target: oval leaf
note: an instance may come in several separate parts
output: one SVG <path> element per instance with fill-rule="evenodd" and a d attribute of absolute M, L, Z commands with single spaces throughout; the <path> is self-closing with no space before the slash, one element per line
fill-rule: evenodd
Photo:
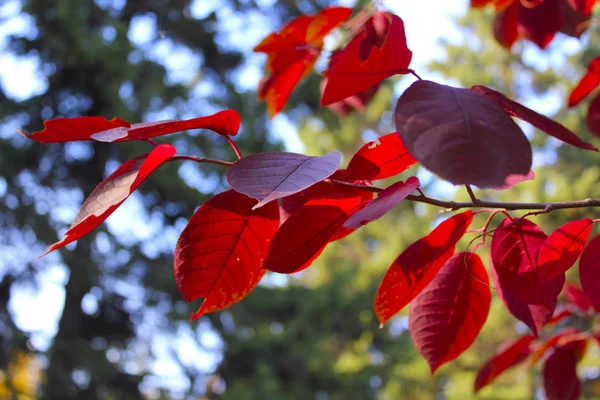
<path fill-rule="evenodd" d="M 464 235 L 470 224 L 474 214 L 469 210 L 453 216 L 442 222 L 429 234 L 410 245 L 406 250 L 401 253 L 389 268 L 384 277 L 377 292 L 374 304 L 375 312 L 379 321 L 383 324 L 415 298 L 433 279 L 444 264 L 454 252 L 455 245 Z"/>
<path fill-rule="evenodd" d="M 538 257 L 538 267 L 541 280 L 551 279 L 564 273 L 572 267 L 581 254 L 592 228 L 593 221 L 587 218 L 568 222 L 556 230 L 547 238 L 543 244 Z"/>
<path fill-rule="evenodd" d="M 343 226 L 346 228 L 357 228 L 380 218 L 405 199 L 411 193 L 421 186 L 417 177 L 409 177 L 406 182 L 398 182 L 386 188 L 378 194 L 377 198 L 371 201 L 362 209 L 351 215 L 346 221 Z"/>
<path fill-rule="evenodd" d="M 575 306 L 580 311 L 584 313 L 588 313 L 593 307 L 591 299 L 585 294 L 581 288 L 572 283 L 566 283 L 564 290 L 564 294 L 568 302 Z M 581 270 L 580 272 L 580 280 L 581 278 Z M 581 261 L 580 263 L 580 270 L 581 268 Z"/>
<path fill-rule="evenodd" d="M 493 30 L 494 36 L 498 43 L 509 50 L 515 42 L 519 39 L 518 23 L 519 11 L 519 3 L 515 1 L 510 5 L 497 13 L 493 25 Z"/>
<path fill-rule="evenodd" d="M 312 157 L 294 153 L 279 152 L 265 153 L 258 153 L 241 159 L 231 166 L 227 173 L 227 180 L 234 190 L 260 200 L 253 208 L 258 208 L 270 201 L 297 193 L 331 176 L 339 166 L 341 161 L 341 156 L 339 152 L 334 151 L 320 157 Z"/>
<path fill-rule="evenodd" d="M 526 219 L 512 219 L 507 217 L 499 224 L 494 233 L 491 244 L 491 257 L 495 270 L 498 274 L 500 286 L 519 298 L 527 304 L 541 305 L 550 303 L 556 299 L 562 288 L 556 281 L 542 278 L 549 274 L 540 272 L 540 268 L 537 263 L 538 255 L 547 237 L 541 229 L 534 223 Z"/>
<path fill-rule="evenodd" d="M 581 383 L 577 375 L 576 364 L 577 366 L 577 347 L 573 345 L 565 345 L 555 349 L 546 360 L 543 369 L 544 387 L 546 396 L 548 400 L 579 400 L 581 393 Z"/>
<path fill-rule="evenodd" d="M 397 175 L 417 162 L 408 151 L 397 133 L 394 132 L 389 134 L 385 135 L 374 141 L 367 143 L 361 147 L 351 159 L 347 171 L 347 178 L 351 180 L 361 180 L 370 181 L 388 178 Z"/>
<path fill-rule="evenodd" d="M 473 253 L 466 253 L 462 252 L 454 255 L 447 261 L 424 291 L 418 295 L 412 303 L 409 314 L 409 329 L 410 335 L 417 349 L 430 365 L 432 374 L 443 364 L 456 358 L 466 350 L 475 340 L 488 316 L 491 300 L 491 293 L 486 270 L 479 256 Z"/>
<path fill-rule="evenodd" d="M 207 313 L 223 309 L 243 299 L 258 283 L 265 272 L 262 268 L 262 263 L 267 253 L 271 241 L 279 225 L 279 210 L 276 202 L 272 202 L 257 210 L 252 209 L 256 201 L 242 194 L 230 190 L 215 196 L 199 208 L 181 234 L 175 249 L 174 273 L 178 289 L 184 298 L 188 302 L 200 297 L 205 298 L 198 311 L 191 316 L 192 320 Z"/>
<path fill-rule="evenodd" d="M 588 65 L 586 73 L 570 94 L 568 101 L 568 107 L 573 107 L 578 104 L 600 84 L 600 57 L 595 57 Z"/>
<path fill-rule="evenodd" d="M 505 186 L 508 178 L 514 175 L 527 175 L 531 169 L 532 155 L 530 144 L 521 130 L 512 119 L 496 102 L 473 90 L 455 88 L 428 81 L 417 81 L 406 90 L 398 101 L 395 113 L 395 122 L 397 130 L 410 153 L 427 168 L 444 179 L 456 184 L 472 184 L 482 188 L 493 188 Z"/>
<path fill-rule="evenodd" d="M 479 371 L 474 386 L 475 393 L 492 382 L 505 371 L 514 366 L 522 362 L 528 357 L 531 352 L 530 343 L 535 340 L 535 336 L 531 335 L 526 335 L 515 340 L 504 344 L 498 350 L 492 358 L 488 360 L 484 366 Z"/>
<path fill-rule="evenodd" d="M 122 165 L 109 176 L 99 183 L 82 205 L 74 221 L 62 240 L 48 247 L 44 255 L 77 240 L 90 232 L 110 216 L 129 196 L 132 192 L 136 190 L 149 175 L 176 153 L 176 149 L 172 146 L 165 144 L 156 147 L 151 153 L 133 158 Z"/>
<path fill-rule="evenodd" d="M 487 87 L 478 85 L 473 87 L 473 89 L 495 100 L 507 112 L 512 116 L 528 122 L 547 134 L 556 138 L 564 142 L 580 148 L 595 151 L 599 151 L 596 147 L 589 143 L 583 141 L 574 133 L 562 125 L 510 99 L 503 94 Z"/>
<path fill-rule="evenodd" d="M 362 206 L 362 196 L 349 196 L 345 194 L 340 196 L 316 199 L 308 201 L 298 210 L 292 214 L 279 229 L 273 240 L 272 244 L 263 267 L 275 272 L 287 274 L 297 272 L 306 268 L 319 256 L 329 242 L 333 240 L 335 234 L 339 231 L 347 217 Z"/>
<path fill-rule="evenodd" d="M 589 299 L 596 310 L 600 310 L 600 235 L 598 235 L 590 242 L 583 252 L 579 265 L 579 275 L 583 292 Z M 578 303 L 585 304 L 582 300 Z"/>

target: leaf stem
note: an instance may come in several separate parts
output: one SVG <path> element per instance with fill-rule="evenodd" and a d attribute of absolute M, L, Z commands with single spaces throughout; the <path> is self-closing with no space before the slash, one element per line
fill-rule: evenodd
<path fill-rule="evenodd" d="M 242 157 L 241 153 L 239 149 L 235 143 L 231 138 L 231 137 L 226 135 L 225 137 L 226 139 L 233 149 L 238 159 L 241 159 Z"/>
<path fill-rule="evenodd" d="M 213 164 L 226 166 L 230 166 L 234 164 L 234 162 L 220 160 L 202 157 L 194 156 L 182 155 L 178 155 L 170 158 L 169 161 L 183 160 L 187 160 L 194 161 L 200 163 L 209 163 Z"/>

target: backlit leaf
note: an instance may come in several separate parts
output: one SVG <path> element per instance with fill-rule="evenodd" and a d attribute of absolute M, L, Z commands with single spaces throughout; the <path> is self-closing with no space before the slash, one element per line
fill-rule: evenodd
<path fill-rule="evenodd" d="M 474 90 L 456 88 L 427 81 L 417 81 L 408 88 L 398 100 L 395 113 L 396 128 L 409 152 L 424 166 L 444 179 L 456 184 L 472 184 L 482 188 L 495 188 L 505 186 L 509 178 L 515 175 L 527 175 L 531 169 L 532 155 L 530 144 L 521 130 L 497 102 Z"/>
<path fill-rule="evenodd" d="M 590 102 L 587 114 L 586 121 L 588 128 L 595 136 L 600 137 L 600 93 L 593 98 L 594 99 Z"/>
<path fill-rule="evenodd" d="M 536 7 L 530 8 L 521 6 L 519 10 L 519 32 L 524 38 L 530 40 L 542 49 L 546 48 L 555 35 L 561 28 L 563 22 L 561 8 L 561 4 L 566 0 L 546 0 Z"/>
<path fill-rule="evenodd" d="M 592 228 L 593 220 L 585 219 L 571 221 L 558 228 L 547 238 L 543 244 L 538 257 L 538 264 L 540 279 L 542 280 L 551 279 L 559 275 L 564 273 L 572 267 L 581 254 Z"/>
<path fill-rule="evenodd" d="M 327 83 L 321 99 L 321 105 L 324 106 L 341 101 L 351 96 L 359 93 L 379 83 L 390 76 L 408 73 L 407 69 L 412 58 L 412 52 L 407 48 L 404 24 L 401 18 L 393 14 L 385 12 L 376 12 L 355 35 L 344 49 L 340 52 L 336 62 L 328 69 L 324 73 Z"/>
<path fill-rule="evenodd" d="M 598 235 L 588 244 L 583 253 L 579 265 L 579 273 L 581 284 L 583 291 L 591 301 L 591 302 L 596 310 L 600 310 L 600 235 Z"/>
<path fill-rule="evenodd" d="M 588 65 L 587 72 L 572 91 L 570 94 L 568 101 L 568 107 L 574 107 L 597 87 L 600 83 L 600 57 L 595 57 Z"/>
<path fill-rule="evenodd" d="M 331 176 L 339 166 L 341 161 L 341 154 L 334 151 L 320 157 L 312 157 L 294 153 L 279 152 L 254 154 L 243 158 L 230 167 L 227 173 L 227 180 L 234 190 L 260 200 L 253 208 L 257 208 L 273 200 L 299 192 Z"/>
<path fill-rule="evenodd" d="M 386 178 L 394 176 L 402 172 L 417 162 L 404 145 L 399 135 L 395 132 L 383 136 L 362 146 L 355 154 L 350 161 L 347 171 L 348 179 L 372 181 Z"/>
<path fill-rule="evenodd" d="M 488 316 L 491 300 L 491 293 L 486 270 L 479 256 L 473 253 L 458 253 L 451 257 L 443 266 L 427 287 L 415 299 L 411 305 L 409 315 L 409 331 L 416 348 L 428 362 L 433 374 L 439 366 L 458 357 L 474 342 Z"/>
<path fill-rule="evenodd" d="M 519 39 L 518 25 L 519 19 L 519 8 L 520 6 L 518 2 L 513 2 L 510 6 L 498 12 L 495 17 L 493 25 L 493 30 L 494 36 L 498 43 L 509 50 L 515 42 Z"/>
<path fill-rule="evenodd" d="M 377 292 L 374 304 L 374 308 L 379 321 L 383 324 L 415 298 L 433 279 L 444 264 L 453 254 L 456 243 L 462 238 L 469 226 L 474 214 L 469 210 L 452 216 L 441 223 L 430 233 L 412 244 L 398 256 L 389 268 L 385 275 Z"/>
<path fill-rule="evenodd" d="M 511 115 L 527 122 L 533 125 L 542 131 L 564 142 L 580 148 L 595 151 L 599 151 L 596 147 L 589 143 L 583 141 L 571 131 L 562 125 L 512 100 L 501 93 L 484 86 L 476 85 L 473 89 L 493 99 Z"/>
<path fill-rule="evenodd" d="M 564 294 L 567 300 L 568 301 L 583 313 L 588 313 L 593 307 L 592 301 L 583 290 L 579 287 L 572 283 L 566 283 L 564 290 Z M 581 267 L 581 261 L 580 263 L 580 269 Z"/>
<path fill-rule="evenodd" d="M 207 313 L 223 309 L 243 299 L 258 283 L 265 272 L 262 268 L 270 243 L 279 225 L 279 213 L 277 202 L 272 202 L 256 210 L 252 208 L 257 201 L 230 189 L 215 196 L 199 208 L 183 230 L 176 246 L 174 270 L 177 286 L 184 299 L 189 302 L 200 297 L 205 299 L 198 311 L 192 315 L 191 320 L 195 319 Z"/>
<path fill-rule="evenodd" d="M 559 333 L 553 336 L 546 340 L 540 345 L 536 346 L 536 349 L 532 353 L 530 362 L 531 366 L 535 365 L 538 361 L 542 359 L 547 351 L 557 346 L 559 342 L 564 343 L 569 343 L 580 338 L 580 331 L 575 328 L 566 328 Z"/>
<path fill-rule="evenodd" d="M 505 371 L 514 366 L 522 362 L 528 357 L 531 352 L 530 343 L 535 340 L 535 336 L 531 335 L 525 335 L 515 340 L 503 344 L 494 355 L 486 363 L 479 371 L 474 386 L 475 393 L 492 382 Z"/>
<path fill-rule="evenodd" d="M 414 177 L 409 177 L 406 182 L 398 182 L 382 190 L 375 199 L 371 201 L 362 209 L 356 212 L 349 217 L 344 224 L 344 228 L 357 228 L 370 222 L 380 218 L 401 202 L 410 194 L 417 189 L 420 185 L 418 178 Z"/>
<path fill-rule="evenodd" d="M 577 349 L 572 343 L 568 345 L 562 346 L 555 349 L 545 361 L 543 369 L 544 387 L 546 396 L 548 400 L 578 400 L 581 395 L 581 383 L 577 375 L 576 365 L 578 360 Z"/>
<path fill-rule="evenodd" d="M 86 235 L 108 218 L 130 195 L 134 191 L 142 184 L 145 179 L 161 165 L 173 156 L 177 152 L 173 146 L 165 144 L 157 147 L 150 153 L 131 159 L 122 165 L 100 183 L 96 187 L 83 203 L 74 221 L 62 240 L 48 247 L 45 254 L 60 248 Z"/>

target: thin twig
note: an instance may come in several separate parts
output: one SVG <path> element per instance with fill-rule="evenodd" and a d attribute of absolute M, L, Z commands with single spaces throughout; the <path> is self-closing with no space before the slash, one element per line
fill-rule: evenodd
<path fill-rule="evenodd" d="M 226 161 L 214 159 L 195 156 L 181 155 L 177 155 L 179 156 L 174 156 L 169 159 L 169 161 L 183 160 L 187 160 L 194 161 L 200 163 L 208 163 L 226 166 L 230 166 L 234 164 L 233 162 Z"/>
<path fill-rule="evenodd" d="M 465 186 L 468 193 L 470 197 L 473 204 L 479 204 L 479 200 L 475 195 L 470 185 L 468 184 L 465 185 Z"/>

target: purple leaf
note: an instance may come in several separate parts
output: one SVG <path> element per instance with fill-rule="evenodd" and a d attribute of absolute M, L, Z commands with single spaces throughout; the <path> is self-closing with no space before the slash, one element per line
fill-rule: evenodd
<path fill-rule="evenodd" d="M 344 224 L 344 228 L 356 228 L 378 219 L 384 215 L 405 199 L 406 197 L 421 185 L 417 177 L 409 177 L 406 182 L 398 182 L 386 188 L 379 193 L 378 197 L 370 202 L 362 209 L 350 216 Z"/>
<path fill-rule="evenodd" d="M 339 167 L 341 160 L 341 153 L 334 151 L 320 157 L 314 157 L 293 153 L 280 152 L 266 153 L 258 153 L 241 159 L 228 169 L 227 180 L 234 190 L 259 200 L 253 209 L 259 208 L 270 201 L 297 193 L 331 176 Z"/>

